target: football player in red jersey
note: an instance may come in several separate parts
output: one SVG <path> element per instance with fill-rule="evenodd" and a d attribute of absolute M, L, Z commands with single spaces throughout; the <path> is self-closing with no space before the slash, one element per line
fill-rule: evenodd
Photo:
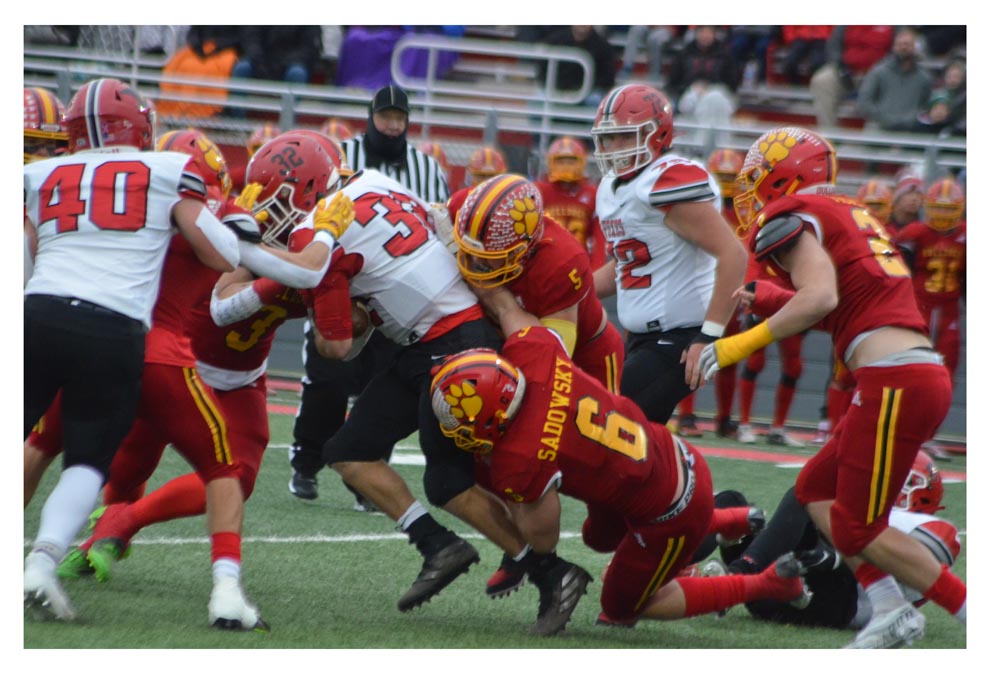
<path fill-rule="evenodd" d="M 568 353 L 577 365 L 613 393 L 619 390 L 624 354 L 622 335 L 610 321 L 594 290 L 590 259 L 584 248 L 559 224 L 545 213 L 541 193 L 535 184 L 518 175 L 509 174 L 491 178 L 472 190 L 460 210 L 453 230 L 460 273 L 479 293 L 487 310 L 505 334 L 511 334 L 510 324 L 523 311 L 562 336 Z M 504 596 L 523 583 L 524 577 L 519 565 L 506 555 L 499 569 L 489 582 L 486 592 L 493 597 Z M 486 292 L 496 288 L 505 288 L 505 293 Z"/>
<path fill-rule="evenodd" d="M 867 624 L 873 613 L 873 607 L 847 566 L 841 564 L 833 548 L 821 535 L 797 501 L 792 487 L 780 501 L 766 527 L 746 546 L 721 549 L 722 572 L 739 573 L 759 573 L 783 553 L 793 550 L 808 570 L 804 577 L 812 593 L 811 603 L 800 609 L 782 602 L 763 601 L 747 604 L 746 608 L 756 618 L 780 623 L 838 628 L 860 629 Z M 890 514 L 890 524 L 923 544 L 938 563 L 952 566 L 962 550 L 958 530 L 951 522 L 936 516 L 941 507 L 943 491 L 942 478 L 931 457 L 920 450 Z M 927 602 L 919 593 L 902 585 L 904 596 L 917 607 Z"/>
<path fill-rule="evenodd" d="M 576 138 L 565 136 L 552 141 L 546 155 L 547 174 L 544 179 L 535 182 L 543 197 L 544 209 L 547 215 L 566 228 L 585 248 L 591 258 L 592 271 L 605 263 L 605 242 L 598 223 L 595 207 L 596 185 L 591 184 L 586 175 L 587 152 L 583 143 Z"/>
<path fill-rule="evenodd" d="M 622 392 L 643 408 L 651 420 L 666 423 L 680 400 L 704 382 L 696 363 L 704 344 L 722 336 L 737 304 L 731 292 L 743 282 L 747 253 L 721 216 L 717 183 L 703 165 L 670 151 L 674 137 L 673 106 L 660 91 L 638 83 L 613 88 L 600 104 L 591 133 L 595 143 L 595 155 L 603 176 L 597 191 L 596 208 L 611 260 L 594 273 L 596 291 L 600 297 L 616 294 L 619 323 L 628 333 Z"/>
<path fill-rule="evenodd" d="M 24 164 L 37 160 L 55 156 L 65 152 L 68 144 L 68 135 L 62 125 L 62 120 L 65 110 L 64 105 L 51 90 L 39 87 L 24 87 Z"/>
<path fill-rule="evenodd" d="M 319 132 L 334 140 L 341 142 L 348 140 L 354 137 L 353 131 L 344 121 L 334 118 L 328 118 L 320 128 Z"/>
<path fill-rule="evenodd" d="M 634 402 L 609 391 L 574 364 L 558 334 L 533 322 L 508 337 L 500 354 L 487 349 L 473 349 L 453 355 L 436 368 L 431 386 L 433 410 L 442 431 L 464 450 L 481 455 L 486 463 L 493 488 L 510 509 L 529 545 L 539 553 L 553 555 L 560 536 L 561 493 L 584 502 L 598 515 L 585 519 L 581 537 L 592 550 L 614 553 L 603 576 L 601 624 L 631 624 L 640 619 L 670 620 L 719 611 L 740 602 L 761 599 L 797 600 L 805 594 L 798 563 L 793 555 L 783 558 L 760 576 L 677 577 L 709 531 L 714 505 L 711 475 L 702 455 L 658 424 L 651 423 Z M 576 568 L 569 583 L 573 605 L 592 579 L 583 569 Z M 542 616 L 537 625 L 554 620 L 562 630 L 573 609 L 565 615 Z"/>
<path fill-rule="evenodd" d="M 418 149 L 422 152 L 433 157 L 438 163 L 442 169 L 445 175 L 449 176 L 450 168 L 446 154 L 442 147 L 439 143 L 432 141 L 426 141 L 419 144 Z"/>
<path fill-rule="evenodd" d="M 948 411 L 953 393 L 949 373 L 926 335 L 926 326 L 913 299 L 910 271 L 892 244 L 886 229 L 861 202 L 834 193 L 838 161 L 831 145 L 819 135 L 801 128 L 783 127 L 767 131 L 751 147 L 739 177 L 740 189 L 734 201 L 741 222 L 753 224 L 749 246 L 758 261 L 770 267 L 795 293 L 777 312 L 751 329 L 705 346 L 701 362 L 706 377 L 777 340 L 806 330 L 819 323 L 832 335 L 836 358 L 844 362 L 857 379 L 852 404 L 830 440 L 800 471 L 795 492 L 818 528 L 830 539 L 873 601 L 876 612 L 851 645 L 858 648 L 892 647 L 922 637 L 925 617 L 905 600 L 894 579 L 917 590 L 966 624 L 966 585 L 944 565 L 939 565 L 920 543 L 888 525 L 888 516 L 922 443 L 931 438 Z"/>

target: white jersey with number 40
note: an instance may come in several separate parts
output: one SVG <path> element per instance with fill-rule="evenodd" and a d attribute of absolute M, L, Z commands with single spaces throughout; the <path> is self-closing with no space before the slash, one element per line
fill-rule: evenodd
<path fill-rule="evenodd" d="M 612 176 L 603 177 L 597 192 L 596 209 L 602 230 L 606 238 L 608 254 L 616 259 L 617 312 L 622 327 L 634 333 L 641 333 L 702 325 L 713 291 L 716 263 L 715 258 L 669 229 L 665 223 L 665 208 L 684 202 L 712 202 L 712 208 L 718 209 L 719 190 L 716 181 L 700 163 L 668 153 L 654 162 L 629 181 L 621 181 Z"/>
<path fill-rule="evenodd" d="M 368 307 L 383 323 L 378 327 L 386 337 L 401 345 L 413 344 L 441 319 L 465 310 L 476 304 L 478 300 L 463 280 L 454 258 L 432 232 L 427 219 L 427 204 L 396 181 L 374 170 L 364 170 L 341 190 L 354 202 L 355 219 L 338 241 L 345 252 L 362 258 L 361 270 L 349 280 L 351 297 L 367 299 Z"/>
<path fill-rule="evenodd" d="M 95 150 L 32 163 L 24 167 L 25 213 L 35 225 L 39 241 L 34 271 L 24 290 L 25 294 L 44 294 L 82 299 L 139 320 L 150 328 L 152 310 L 158 293 L 163 262 L 174 229 L 171 222 L 171 209 L 181 198 L 179 189 L 206 194 L 200 176 L 183 171 L 191 157 L 175 152 L 104 151 Z"/>

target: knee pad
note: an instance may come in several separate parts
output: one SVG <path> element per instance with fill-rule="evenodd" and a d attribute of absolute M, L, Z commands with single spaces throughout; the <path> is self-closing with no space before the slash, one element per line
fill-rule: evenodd
<path fill-rule="evenodd" d="M 470 455 L 464 454 L 469 461 L 469 465 L 440 462 L 431 465 L 428 461 L 424 474 L 423 482 L 425 494 L 432 505 L 439 507 L 445 506 L 450 500 L 475 485 L 473 470 L 473 460 Z"/>
<path fill-rule="evenodd" d="M 784 357 L 781 363 L 781 382 L 783 383 L 787 380 L 789 380 L 788 386 L 794 387 L 797 381 L 800 377 L 803 371 L 803 361 L 799 353 L 797 356 L 788 356 Z"/>
<path fill-rule="evenodd" d="M 759 371 L 751 370 L 747 362 L 747 364 L 743 366 L 740 378 L 745 381 L 754 382 L 758 376 Z"/>
<path fill-rule="evenodd" d="M 889 526 L 886 516 L 868 525 L 860 521 L 844 510 L 837 500 L 830 509 L 830 515 L 833 543 L 836 550 L 845 557 L 851 557 L 857 555 L 873 540 Z"/>

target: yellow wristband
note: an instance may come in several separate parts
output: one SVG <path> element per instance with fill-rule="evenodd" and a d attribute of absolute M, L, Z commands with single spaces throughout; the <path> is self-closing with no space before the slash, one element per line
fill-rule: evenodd
<path fill-rule="evenodd" d="M 765 347 L 775 340 L 768 326 L 768 321 L 764 320 L 754 327 L 746 331 L 729 337 L 716 340 L 714 344 L 720 368 L 739 362 L 753 353 Z"/>

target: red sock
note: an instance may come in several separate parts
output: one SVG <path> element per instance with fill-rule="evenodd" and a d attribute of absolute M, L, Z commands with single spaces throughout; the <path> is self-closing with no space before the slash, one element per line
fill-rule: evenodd
<path fill-rule="evenodd" d="M 731 416 L 733 400 L 736 386 L 736 379 L 737 367 L 732 365 L 718 371 L 715 376 L 715 388 L 717 411 L 719 419 L 726 419 Z"/>
<path fill-rule="evenodd" d="M 694 415 L 694 410 L 695 394 L 691 393 L 680 401 L 679 408 L 680 415 Z"/>
<path fill-rule="evenodd" d="M 738 385 L 739 395 L 739 424 L 749 424 L 751 410 L 755 393 L 755 381 L 744 376 L 739 379 Z"/>
<path fill-rule="evenodd" d="M 115 485 L 113 481 L 108 481 L 104 487 L 103 500 L 104 505 L 110 505 L 116 503 L 133 503 L 142 498 L 145 488 L 145 482 L 134 487 L 122 489 Z"/>
<path fill-rule="evenodd" d="M 235 532 L 219 532 L 211 535 L 211 544 L 212 548 L 211 563 L 215 562 L 222 558 L 227 558 L 235 561 L 239 564 L 241 561 L 241 535 Z"/>
<path fill-rule="evenodd" d="M 728 575 L 719 577 L 678 577 L 673 581 L 680 585 L 685 597 L 685 613 L 683 617 L 689 617 L 721 611 L 746 601 L 746 580 L 756 576 Z"/>
<path fill-rule="evenodd" d="M 874 583 L 889 575 L 877 567 L 868 562 L 862 562 L 854 573 L 856 579 L 864 590 L 868 588 Z"/>
<path fill-rule="evenodd" d="M 966 600 L 967 589 L 965 583 L 951 572 L 947 565 L 943 564 L 940 575 L 928 590 L 924 593 L 924 597 L 932 601 L 945 609 L 952 615 L 956 615 Z"/>
<path fill-rule="evenodd" d="M 750 533 L 750 526 L 748 520 L 749 506 L 738 506 L 740 507 L 716 508 L 713 512 L 712 519 L 709 529 L 708 534 L 718 533 L 728 540 L 737 540 Z"/>
<path fill-rule="evenodd" d="M 782 428 L 786 421 L 795 392 L 795 387 L 783 383 L 779 383 L 776 390 L 773 424 L 775 427 Z"/>
<path fill-rule="evenodd" d="M 152 524 L 206 513 L 206 497 L 205 486 L 195 472 L 174 479 L 135 503 L 131 507 L 139 529 Z"/>

